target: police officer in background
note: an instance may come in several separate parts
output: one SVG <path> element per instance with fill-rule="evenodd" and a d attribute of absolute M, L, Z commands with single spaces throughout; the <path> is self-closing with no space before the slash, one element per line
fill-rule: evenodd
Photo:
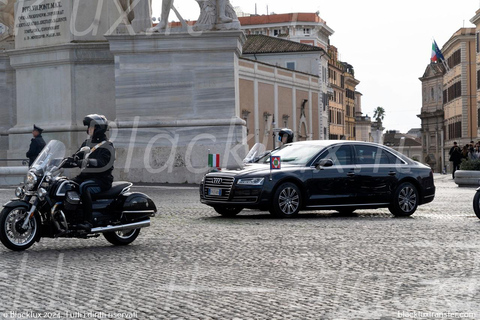
<path fill-rule="evenodd" d="M 26 153 L 26 157 L 29 158 L 29 166 L 31 166 L 46 144 L 42 136 L 43 129 L 35 125 L 34 125 L 32 133 L 33 135 L 28 152 Z"/>
<path fill-rule="evenodd" d="M 285 144 L 293 142 L 294 136 L 294 134 L 292 130 L 287 128 L 284 128 L 280 130 L 278 134 L 278 138 L 281 143 L 281 146 L 285 145 Z"/>

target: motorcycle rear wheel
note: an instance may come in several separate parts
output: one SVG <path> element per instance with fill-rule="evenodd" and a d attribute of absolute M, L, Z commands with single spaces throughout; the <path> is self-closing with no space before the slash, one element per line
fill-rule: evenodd
<path fill-rule="evenodd" d="M 33 245 L 38 239 L 39 235 L 40 223 L 39 219 L 36 214 L 30 221 L 27 229 L 22 228 L 23 223 L 27 214 L 27 209 L 23 207 L 18 207 L 16 208 L 4 208 L 0 213 L 0 239 L 4 246 L 14 251 L 22 251 L 27 249 Z"/>
<path fill-rule="evenodd" d="M 127 245 L 131 243 L 137 238 L 139 234 L 141 229 L 133 229 L 129 230 L 120 231 L 112 232 L 108 232 L 103 234 L 107 241 L 114 245 L 120 246 L 123 245 Z"/>
<path fill-rule="evenodd" d="M 474 197 L 473 204 L 473 208 L 476 215 L 480 220 L 480 191 L 477 191 Z"/>

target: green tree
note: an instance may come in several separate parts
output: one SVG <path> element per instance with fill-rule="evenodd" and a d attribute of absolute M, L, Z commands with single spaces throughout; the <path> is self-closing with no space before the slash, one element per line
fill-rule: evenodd
<path fill-rule="evenodd" d="M 384 108 L 379 106 L 374 110 L 374 114 L 373 118 L 378 122 L 382 122 L 384 120 L 385 114 L 385 110 Z"/>

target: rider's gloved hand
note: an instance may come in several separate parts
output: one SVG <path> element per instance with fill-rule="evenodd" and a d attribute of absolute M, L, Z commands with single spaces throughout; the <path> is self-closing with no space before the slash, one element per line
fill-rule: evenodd
<path fill-rule="evenodd" d="M 81 168 L 83 167 L 85 161 L 83 160 L 85 159 L 77 159 L 76 161 L 76 165 Z"/>
<path fill-rule="evenodd" d="M 66 164 L 69 165 L 76 165 L 76 162 L 73 157 L 67 157 Z"/>

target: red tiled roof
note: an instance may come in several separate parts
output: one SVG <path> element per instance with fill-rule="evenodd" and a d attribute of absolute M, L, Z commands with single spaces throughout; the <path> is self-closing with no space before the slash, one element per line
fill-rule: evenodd
<path fill-rule="evenodd" d="M 250 54 L 273 53 L 298 52 L 306 52 L 323 51 L 323 49 L 319 47 L 313 46 L 279 38 L 275 37 L 271 37 L 263 35 L 248 35 L 247 40 L 243 47 L 243 54 Z"/>
<path fill-rule="evenodd" d="M 321 22 L 326 24 L 326 22 L 319 17 L 316 13 L 288 13 L 284 14 L 258 15 L 254 15 L 246 17 L 239 17 L 239 20 L 242 26 L 251 25 L 271 24 L 275 24 L 287 22 L 314 22 L 318 23 Z"/>
<path fill-rule="evenodd" d="M 252 25 L 273 24 L 283 23 L 290 22 L 307 22 L 322 23 L 326 24 L 326 22 L 322 19 L 315 13 L 288 13 L 284 14 L 257 15 L 245 17 L 240 17 L 238 18 L 242 26 Z M 180 27 L 182 26 L 180 22 L 170 22 L 169 25 L 171 28 Z M 187 21 L 187 24 L 194 25 L 197 21 Z"/>

